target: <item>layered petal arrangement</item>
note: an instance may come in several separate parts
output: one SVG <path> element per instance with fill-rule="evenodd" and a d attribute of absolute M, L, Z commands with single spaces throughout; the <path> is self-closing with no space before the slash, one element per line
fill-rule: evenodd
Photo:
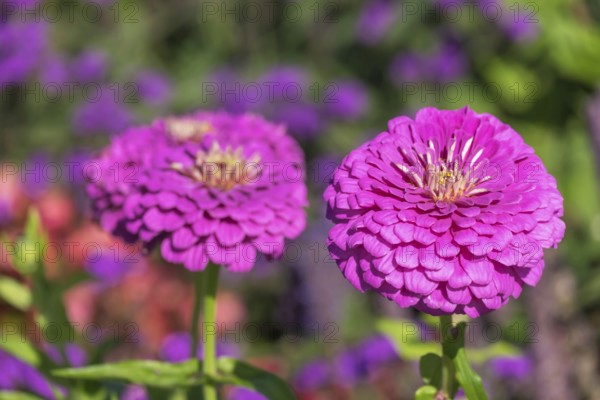
<path fill-rule="evenodd" d="M 534 152 L 512 128 L 490 115 L 476 113 L 468 108 L 452 111 L 427 108 L 420 111 L 414 120 L 400 116 L 389 122 L 388 130 L 351 152 L 337 169 L 324 195 L 329 219 L 335 223 L 328 237 L 329 251 L 346 278 L 360 291 L 373 290 L 403 307 L 413 307 L 433 315 L 460 313 L 476 317 L 501 307 L 512 297 L 518 298 L 524 285 L 536 286 L 544 269 L 543 249 L 557 246 L 564 236 L 563 200 L 555 181 Z"/>
<path fill-rule="evenodd" d="M 133 128 L 116 138 L 98 159 L 87 167 L 88 189 L 95 216 L 103 228 L 129 241 L 141 241 L 148 249 L 159 245 L 163 256 L 168 261 L 182 264 L 190 270 L 203 270 L 209 261 L 240 273 L 251 269 L 260 253 L 270 257 L 280 257 L 284 248 L 284 240 L 297 237 L 305 227 L 307 199 L 304 171 L 303 153 L 295 141 L 288 136 L 283 126 L 272 124 L 255 115 L 234 115 L 216 112 L 157 120 L 150 126 Z"/>

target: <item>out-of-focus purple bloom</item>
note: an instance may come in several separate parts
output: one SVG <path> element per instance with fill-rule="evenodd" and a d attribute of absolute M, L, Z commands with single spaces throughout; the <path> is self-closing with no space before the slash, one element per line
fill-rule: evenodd
<path fill-rule="evenodd" d="M 33 73 L 40 64 L 47 47 L 46 34 L 46 25 L 41 23 L 36 23 L 30 22 L 24 23 L 10 22 L 0 24 L 0 84 L 14 84 L 21 83 Z"/>
<path fill-rule="evenodd" d="M 138 87 L 138 93 L 141 100 L 150 104 L 150 105 L 157 106 L 164 105 L 170 101 L 172 92 L 171 89 L 171 83 L 166 75 L 155 71 L 147 70 L 148 71 L 143 71 L 138 74 L 136 79 Z"/>
<path fill-rule="evenodd" d="M 267 400 L 267 398 L 261 394 L 255 391 L 248 389 L 240 387 L 236 387 L 230 392 L 229 396 L 229 400 Z"/>
<path fill-rule="evenodd" d="M 190 358 L 191 348 L 191 339 L 189 334 L 184 332 L 177 333 L 174 333 L 169 335 L 163 340 L 160 351 L 160 356 L 163 360 L 174 363 L 184 361 Z M 202 358 L 201 346 L 199 344 L 197 354 L 197 358 Z"/>
<path fill-rule="evenodd" d="M 69 80 L 70 76 L 68 67 L 66 61 L 61 57 L 57 55 L 53 55 L 43 62 L 43 68 L 40 69 L 41 79 L 42 84 L 46 85 L 45 91 L 51 92 L 57 91 L 57 96 L 61 94 L 63 84 Z M 55 95 L 52 94 L 47 95 L 51 98 Z"/>
<path fill-rule="evenodd" d="M 309 77 L 307 72 L 303 68 L 296 66 L 283 65 L 274 67 L 265 72 L 258 80 L 263 91 L 263 102 L 267 102 L 271 103 L 280 101 L 288 103 L 296 103 L 307 97 L 307 90 L 309 83 Z"/>
<path fill-rule="evenodd" d="M 398 359 L 398 355 L 391 341 L 386 337 L 382 335 L 375 335 L 363 341 L 359 347 L 359 351 L 366 369 L 369 373 L 372 372 L 384 364 Z"/>
<path fill-rule="evenodd" d="M 518 356 L 516 357 L 499 357 L 490 361 L 490 365 L 495 375 L 502 378 L 514 379 L 521 380 L 526 378 L 531 374 L 533 367 L 532 360 L 526 356 Z"/>
<path fill-rule="evenodd" d="M 144 387 L 136 385 L 128 385 L 125 389 L 120 396 L 120 400 L 147 400 L 148 396 Z"/>
<path fill-rule="evenodd" d="M 388 33 L 396 18 L 396 10 L 393 1 L 385 0 L 371 0 L 366 3 L 361 11 L 356 27 L 356 33 L 359 41 L 368 45 L 374 45 L 381 41 Z"/>
<path fill-rule="evenodd" d="M 117 259 L 109 250 L 104 253 L 107 253 L 92 259 L 86 260 L 85 267 L 88 272 L 96 279 L 110 286 L 116 285 L 122 280 L 124 276 L 132 270 L 132 265 L 126 261 Z"/>
<path fill-rule="evenodd" d="M 447 82 L 460 77 L 466 72 L 467 64 L 467 60 L 459 44 L 454 41 L 448 40 L 443 42 L 438 50 L 432 53 L 423 53 L 409 52 L 398 55 L 392 62 L 390 69 L 390 76 L 393 82 L 399 85 L 409 82 L 421 81 L 436 82 Z"/>
<path fill-rule="evenodd" d="M 177 332 L 169 335 L 162 341 L 160 352 L 160 358 L 166 361 L 173 363 L 181 362 L 189 359 L 191 351 L 191 338 L 188 332 Z M 217 356 L 240 356 L 237 347 L 231 344 L 219 342 L 217 345 Z M 203 359 L 202 349 L 203 351 L 203 343 L 199 341 L 198 346 L 197 355 L 198 359 Z"/>
<path fill-rule="evenodd" d="M 273 120 L 285 124 L 294 135 L 301 138 L 309 138 L 314 136 L 321 130 L 323 125 L 319 111 L 315 105 L 304 103 L 280 103 L 265 113 Z"/>
<path fill-rule="evenodd" d="M 354 386 L 358 381 L 367 377 L 385 364 L 398 359 L 398 355 L 391 342 L 384 336 L 380 335 L 376 335 L 368 338 L 361 342 L 358 346 L 350 348 L 339 354 L 335 361 L 335 377 L 336 381 L 340 386 L 349 387 Z"/>
<path fill-rule="evenodd" d="M 466 57 L 462 50 L 460 44 L 455 41 L 446 40 L 442 45 L 440 51 L 431 59 L 433 73 L 436 75 L 438 81 L 443 82 L 447 82 L 460 77 L 465 73 L 467 66 Z"/>
<path fill-rule="evenodd" d="M 78 83 L 83 83 L 94 82 L 101 83 L 106 76 L 107 70 L 107 57 L 105 53 L 100 51 L 90 50 L 82 53 L 73 61 L 71 66 L 74 77 Z"/>
<path fill-rule="evenodd" d="M 67 360 L 67 364 L 73 367 L 81 367 L 87 364 L 88 358 L 87 354 L 83 348 L 73 343 L 69 343 L 65 345 L 64 352 Z M 60 365 L 65 365 L 65 361 L 60 351 L 56 346 L 49 344 L 45 345 L 45 351 L 48 356 L 55 364 Z"/>
<path fill-rule="evenodd" d="M 250 107 L 255 106 L 254 102 L 258 103 L 262 100 L 262 96 L 257 99 L 252 99 L 253 103 L 243 95 L 241 78 L 235 71 L 230 68 L 224 68 L 212 73 L 202 84 L 201 89 L 203 97 L 207 102 L 212 103 L 229 112 L 236 114 L 240 114 L 248 111 Z"/>
<path fill-rule="evenodd" d="M 297 373 L 294 379 L 294 387 L 302 391 L 311 391 L 325 386 L 329 383 L 331 376 L 330 367 L 327 360 L 321 359 L 316 359 L 304 365 Z"/>
<path fill-rule="evenodd" d="M 501 20 L 500 21 L 500 26 L 509 38 L 513 40 L 525 42 L 533 40 L 538 37 L 539 31 L 538 20 L 532 15 L 531 10 L 521 7 L 516 10 L 509 10 L 505 7 L 503 11 Z"/>
<path fill-rule="evenodd" d="M 353 348 L 342 351 L 334 360 L 334 378 L 337 384 L 340 386 L 349 388 L 355 386 L 360 380 L 366 376 L 366 372 L 363 368 L 361 361 L 360 354 Z"/>
<path fill-rule="evenodd" d="M 50 382 L 38 371 L 35 368 L 0 348 L 0 364 L 1 368 L 0 379 L 0 389 L 5 390 L 27 390 L 39 395 L 44 398 L 49 399 L 56 399 Z"/>
<path fill-rule="evenodd" d="M 115 134 L 123 131 L 132 123 L 133 117 L 125 105 L 120 99 L 115 97 L 115 91 L 103 86 L 99 91 L 98 98 L 91 99 L 76 110 L 73 117 L 73 127 L 76 133 L 81 135 L 100 134 Z"/>
<path fill-rule="evenodd" d="M 367 110 L 369 102 L 369 96 L 366 88 L 361 82 L 353 80 L 342 80 L 336 81 L 325 90 L 324 97 L 325 109 L 328 115 L 335 118 L 339 118 L 349 120 L 354 120 L 363 116 Z"/>

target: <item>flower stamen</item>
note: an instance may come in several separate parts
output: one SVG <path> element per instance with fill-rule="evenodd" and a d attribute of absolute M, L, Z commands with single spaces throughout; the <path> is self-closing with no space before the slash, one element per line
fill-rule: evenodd
<path fill-rule="evenodd" d="M 223 150 L 218 142 L 214 141 L 209 151 L 199 151 L 196 155 L 195 164 L 190 168 L 186 168 L 180 163 L 173 163 L 171 167 L 182 174 L 196 181 L 201 182 L 208 186 L 219 189 L 227 192 L 237 185 L 244 185 L 253 182 L 260 174 L 260 169 L 258 165 L 260 158 L 257 153 L 248 158 L 244 157 L 242 146 L 235 149 L 228 146 Z"/>

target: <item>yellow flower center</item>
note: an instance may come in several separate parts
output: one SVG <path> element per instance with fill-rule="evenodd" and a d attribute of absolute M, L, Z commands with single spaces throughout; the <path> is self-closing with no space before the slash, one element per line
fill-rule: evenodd
<path fill-rule="evenodd" d="M 414 166 L 396 164 L 397 167 L 409 177 L 414 185 L 428 191 L 433 200 L 443 202 L 456 200 L 464 196 L 469 196 L 486 192 L 487 189 L 476 187 L 482 183 L 488 181 L 491 177 L 481 173 L 482 163 L 476 163 L 484 151 L 481 149 L 472 156 L 469 152 L 473 139 L 471 138 L 464 145 L 458 155 L 460 159 L 455 155 L 456 139 L 452 140 L 445 157 L 435 160 L 432 154 L 437 152 L 433 142 L 429 141 L 428 148 L 425 153 L 417 155 L 421 162 Z"/>
<path fill-rule="evenodd" d="M 248 158 L 244 157 L 242 146 L 235 149 L 228 146 L 223 150 L 218 142 L 214 141 L 211 146 L 209 152 L 200 151 L 196 154 L 196 158 L 194 166 L 190 168 L 186 168 L 180 163 L 173 163 L 171 167 L 182 174 L 206 185 L 212 187 L 225 191 L 230 191 L 235 185 L 244 185 L 253 182 L 260 174 L 260 168 L 258 164 L 260 161 L 260 156 L 255 154 Z"/>

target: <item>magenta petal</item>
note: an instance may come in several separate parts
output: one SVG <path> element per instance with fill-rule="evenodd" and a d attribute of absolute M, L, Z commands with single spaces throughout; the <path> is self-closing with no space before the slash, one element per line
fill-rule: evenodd
<path fill-rule="evenodd" d="M 225 222 L 221 222 L 218 227 L 216 231 L 216 236 L 220 243 L 226 246 L 231 246 L 240 243 L 244 237 L 244 233 L 238 224 Z"/>

